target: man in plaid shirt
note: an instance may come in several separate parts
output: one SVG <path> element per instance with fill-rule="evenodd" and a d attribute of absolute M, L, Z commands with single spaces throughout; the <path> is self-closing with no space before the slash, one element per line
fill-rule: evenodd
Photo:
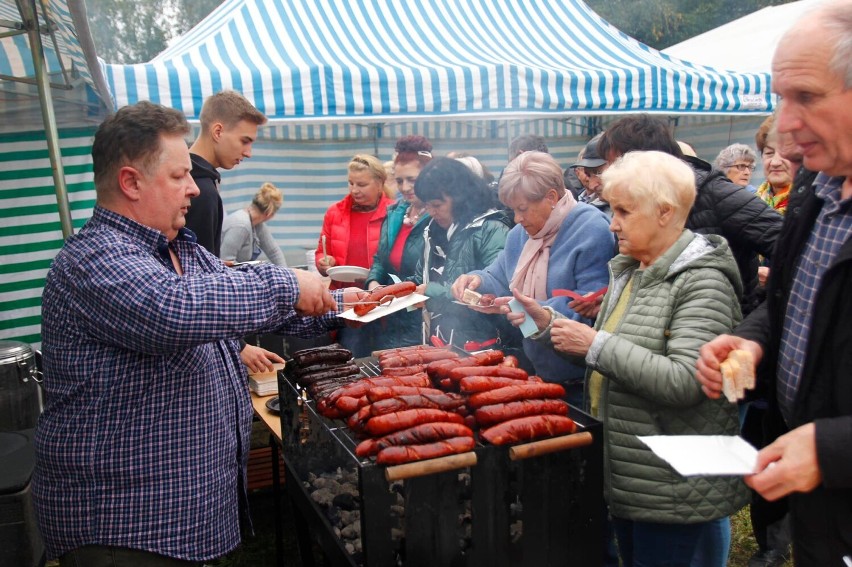
<path fill-rule="evenodd" d="M 774 56 L 772 86 L 781 99 L 775 125 L 780 133 L 790 133 L 807 169 L 820 172 L 813 183 L 791 191 L 785 220 L 773 254 L 766 301 L 735 330 L 736 336 L 722 336 L 703 346 L 697 377 L 710 397 L 718 397 L 721 387 L 719 365 L 733 348 L 751 350 L 772 393 L 766 426 L 779 437 L 759 452 L 755 472 L 745 482 L 769 501 L 786 498 L 791 518 L 795 566 L 852 565 L 852 348 L 852 133 L 852 0 L 828 0 L 794 24 L 783 37 Z"/>
<path fill-rule="evenodd" d="M 317 276 L 268 264 L 231 269 L 195 242 L 194 234 L 184 228 L 186 212 L 198 190 L 190 174 L 191 163 L 184 137 L 190 129 L 181 112 L 145 102 L 119 110 L 98 128 L 92 150 L 97 203 L 92 217 L 78 234 L 69 238 L 48 274 L 43 297 L 43 343 L 46 405 L 36 432 L 37 465 L 32 485 L 39 522 L 50 557 L 60 557 L 60 565 L 191 565 L 226 554 L 237 546 L 246 509 L 246 469 L 252 413 L 245 371 L 239 357 L 239 337 L 251 332 L 278 332 L 307 336 L 322 334 L 337 325 L 337 302 L 357 292 L 329 294 Z"/>

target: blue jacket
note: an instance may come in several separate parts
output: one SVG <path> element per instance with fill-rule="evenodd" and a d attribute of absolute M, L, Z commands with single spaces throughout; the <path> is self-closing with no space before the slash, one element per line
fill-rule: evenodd
<path fill-rule="evenodd" d="M 581 294 L 595 291 L 607 285 L 608 281 L 607 263 L 615 255 L 615 240 L 609 229 L 609 222 L 605 215 L 591 205 L 579 202 L 565 219 L 551 248 L 546 287 L 548 297 L 552 296 L 553 289 L 569 289 Z M 508 287 L 524 246 L 530 236 L 522 226 L 517 225 L 510 231 L 504 249 L 492 264 L 483 270 L 471 272 L 483 280 L 478 292 L 503 296 L 512 295 Z M 585 368 L 572 363 L 558 354 L 548 345 L 528 339 L 523 339 L 524 351 L 534 366 L 537 374 L 547 381 L 565 383 L 583 381 Z M 577 314 L 567 306 L 570 298 L 562 296 L 549 299 L 540 303 L 548 306 L 572 319 L 592 325 L 592 321 Z"/>

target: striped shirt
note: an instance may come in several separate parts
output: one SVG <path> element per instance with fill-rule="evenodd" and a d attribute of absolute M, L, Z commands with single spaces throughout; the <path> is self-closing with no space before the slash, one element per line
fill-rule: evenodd
<path fill-rule="evenodd" d="M 820 173 L 814 183 L 815 195 L 825 202 L 819 214 L 796 267 L 788 301 L 781 338 L 778 369 L 778 400 L 781 411 L 788 424 L 792 424 L 793 407 L 805 360 L 811 328 L 813 309 L 823 276 L 837 256 L 842 245 L 852 234 L 852 199 L 841 200 L 841 188 L 845 177 L 829 177 Z"/>
<path fill-rule="evenodd" d="M 81 232 L 67 240 L 48 273 L 43 296 L 43 336 L 45 407 L 36 431 L 37 464 L 32 483 L 38 518 L 50 558 L 84 545 L 93 544 L 135 548 L 185 560 L 201 561 L 225 555 L 240 542 L 239 515 L 245 503 L 245 475 L 252 415 L 246 372 L 239 359 L 239 337 L 250 332 L 277 331 L 305 336 L 323 333 L 337 325 L 334 312 L 320 318 L 300 318 L 293 310 L 299 290 L 293 272 L 270 264 L 231 270 L 197 244 L 191 232 L 185 229 L 170 243 L 162 233 L 98 206 Z M 179 277 L 170 261 L 169 248 L 178 256 L 184 273 Z"/>

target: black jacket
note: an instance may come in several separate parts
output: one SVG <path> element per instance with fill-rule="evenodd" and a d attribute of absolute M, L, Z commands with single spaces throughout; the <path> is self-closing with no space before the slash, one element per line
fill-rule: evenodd
<path fill-rule="evenodd" d="M 711 169 L 710 165 L 702 160 L 692 158 L 686 161 L 695 172 L 697 193 L 696 199 L 685 226 L 698 234 L 716 234 L 724 237 L 728 242 L 738 266 L 743 284 L 742 309 L 744 315 L 750 313 L 760 301 L 757 272 L 759 265 L 758 254 L 770 257 L 784 218 L 756 195 L 733 183 L 720 171 Z"/>
<path fill-rule="evenodd" d="M 191 175 L 199 188 L 200 194 L 191 200 L 191 206 L 186 216 L 186 226 L 196 235 L 198 243 L 219 258 L 220 250 L 222 226 L 224 218 L 224 208 L 218 188 L 221 177 L 218 171 L 202 157 L 191 153 L 192 168 Z"/>
<path fill-rule="evenodd" d="M 824 274 L 817 294 L 802 374 L 795 402 L 790 429 L 813 421 L 816 426 L 817 456 L 823 479 L 822 485 L 810 493 L 793 495 L 790 505 L 798 522 L 820 527 L 802 538 L 796 537 L 795 545 L 802 545 L 817 554 L 797 559 L 797 565 L 841 565 L 840 556 L 852 554 L 852 347 L 852 237 L 842 245 L 837 258 Z M 737 335 L 759 342 L 764 348 L 764 358 L 760 366 L 760 377 L 767 382 L 770 394 L 769 429 L 776 436 L 787 431 L 777 406 L 775 377 L 786 306 L 798 261 L 824 202 L 817 197 L 811 185 L 803 185 L 791 193 L 784 223 L 772 261 L 766 301 L 735 330 Z"/>

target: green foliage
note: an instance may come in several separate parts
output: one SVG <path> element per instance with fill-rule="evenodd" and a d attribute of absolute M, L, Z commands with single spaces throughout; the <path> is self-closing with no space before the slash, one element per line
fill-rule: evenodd
<path fill-rule="evenodd" d="M 793 0 L 586 0 L 588 5 L 602 17 L 628 35 L 656 49 L 663 49 L 731 21 L 768 6 L 788 3 Z"/>
<path fill-rule="evenodd" d="M 148 62 L 167 47 L 170 40 L 183 34 L 199 22 L 220 4 L 222 0 L 86 0 L 90 28 L 98 55 L 107 62 L 128 64 Z"/>

